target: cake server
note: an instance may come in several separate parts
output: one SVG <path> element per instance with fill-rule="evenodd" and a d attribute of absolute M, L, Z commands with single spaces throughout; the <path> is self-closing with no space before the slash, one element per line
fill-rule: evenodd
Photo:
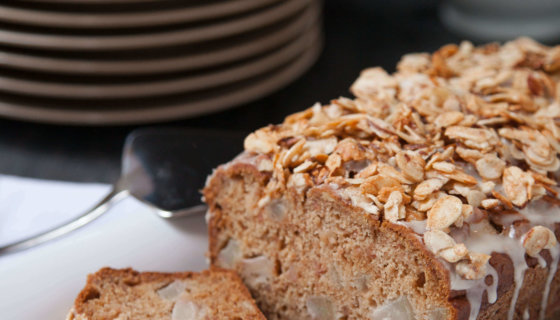
<path fill-rule="evenodd" d="M 132 196 L 151 207 L 159 217 L 168 219 L 187 216 L 203 212 L 207 209 L 201 201 L 200 190 L 214 167 L 229 160 L 242 151 L 242 144 L 245 134 L 237 132 L 214 131 L 195 129 L 167 128 L 147 128 L 133 131 L 127 136 L 123 150 L 121 175 L 108 194 L 89 210 L 64 224 L 34 236 L 0 247 L 0 255 L 27 249 L 59 237 L 84 226 L 104 214 L 117 202 L 127 197 Z"/>

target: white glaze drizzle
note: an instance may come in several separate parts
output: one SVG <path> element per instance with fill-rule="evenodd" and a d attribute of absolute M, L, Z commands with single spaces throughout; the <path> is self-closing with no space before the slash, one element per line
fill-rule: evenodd
<path fill-rule="evenodd" d="M 510 307 L 508 313 L 508 320 L 512 320 L 514 315 L 516 305 L 520 290 L 521 290 L 523 283 L 525 272 L 528 267 L 525 260 L 524 251 L 520 252 L 524 253 L 520 255 L 523 262 L 520 262 L 517 256 L 515 260 L 510 254 L 510 256 L 514 262 L 514 281 L 515 285 L 514 292 L 512 299 L 510 303 Z"/>
<path fill-rule="evenodd" d="M 470 306 L 469 320 L 475 320 L 477 317 L 481 306 L 483 293 L 487 291 L 487 299 L 490 304 L 496 303 L 497 298 L 498 274 L 492 266 L 488 266 L 488 273 L 486 274 L 492 276 L 492 284 L 487 285 L 484 278 L 476 280 L 467 280 L 462 278 L 455 272 L 450 272 L 450 280 L 452 289 L 457 290 L 466 290 L 466 296 Z M 446 264 L 451 271 L 453 266 Z"/>
<path fill-rule="evenodd" d="M 489 265 L 488 268 L 488 274 L 493 277 L 492 278 L 492 284 L 488 285 L 487 288 L 488 301 L 492 304 L 496 302 L 498 297 L 497 292 L 498 285 L 499 281 L 498 273 L 497 272 L 493 267 Z"/>
<path fill-rule="evenodd" d="M 545 201 L 533 201 L 520 211 L 520 214 L 530 221 L 531 225 L 542 225 L 547 227 L 552 230 L 555 230 L 555 224 L 560 222 L 560 207 L 549 203 Z M 553 248 L 549 249 L 552 260 L 549 269 L 541 303 L 541 307 L 539 315 L 539 319 L 544 319 L 546 312 L 551 283 L 556 273 L 558 266 L 560 254 L 560 248 L 558 244 Z M 546 262 L 539 254 L 539 263 L 543 268 L 546 267 Z"/>
<path fill-rule="evenodd" d="M 473 225 L 469 235 L 456 240 L 464 242 L 467 247 L 474 252 L 489 254 L 493 252 L 507 254 L 510 258 L 512 262 L 514 270 L 514 291 L 508 314 L 508 320 L 513 319 L 515 312 L 515 308 L 519 294 L 523 284 L 525 272 L 528 268 L 525 258 L 525 250 L 520 240 L 515 238 L 513 228 L 508 235 L 492 234 L 484 232 L 484 228 L 477 228 Z M 520 210 L 519 215 L 510 215 L 520 218 L 528 220 L 532 226 L 537 225 L 542 225 L 554 230 L 554 224 L 560 222 L 560 208 L 547 202 L 537 200 L 528 205 L 525 209 Z M 478 315 L 484 289 L 480 284 L 480 280 L 463 280 L 462 283 L 452 281 L 451 288 L 454 290 L 466 290 L 468 300 L 471 305 L 471 309 L 469 319 L 476 319 Z M 560 257 L 560 248 L 558 245 L 550 250 L 553 260 L 549 270 L 541 304 L 540 319 L 544 319 L 550 289 L 550 285 L 555 275 Z M 539 266 L 545 268 L 546 262 L 543 257 L 537 256 Z M 487 274 L 492 274 L 490 270 L 494 270 L 489 268 Z M 459 278 L 455 274 L 453 278 Z M 494 279 L 497 279 L 497 273 L 495 276 Z"/>
<path fill-rule="evenodd" d="M 502 235 L 478 232 L 473 233 L 466 239 L 465 244 L 468 248 L 474 252 L 489 254 L 489 256 L 492 252 L 508 254 L 512 262 L 514 270 L 514 283 L 515 287 L 509 311 L 508 312 L 508 320 L 512 320 L 515 311 L 515 307 L 520 290 L 523 284 L 524 274 L 528 267 L 525 258 L 525 251 L 518 240 Z M 470 294 L 469 302 L 472 301 L 479 306 L 482 296 L 477 296 Z M 467 297 L 469 297 L 469 292 L 471 288 L 467 289 Z M 471 319 L 476 319 L 476 315 L 474 318 L 471 312 Z M 476 312 L 478 315 L 478 310 Z"/>
<path fill-rule="evenodd" d="M 535 258 L 537 258 L 539 265 L 542 268 L 546 268 L 547 264 L 545 259 L 540 255 L 539 255 Z"/>
<path fill-rule="evenodd" d="M 553 279 L 556 273 L 559 261 L 560 255 L 560 249 L 558 245 L 553 248 L 549 250 L 552 259 L 546 282 L 545 289 L 543 293 L 543 297 L 541 303 L 541 307 L 539 315 L 539 319 L 542 320 L 545 318 L 546 312 L 546 308 L 548 303 L 548 299 L 550 291 L 550 286 Z"/>
<path fill-rule="evenodd" d="M 518 298 L 523 285 L 525 272 L 528 268 L 525 258 L 525 250 L 520 239 L 515 237 L 515 230 L 511 228 L 509 234 L 492 234 L 482 225 L 472 224 L 468 235 L 458 236 L 456 240 L 465 244 L 470 251 L 488 254 L 503 253 L 509 256 L 512 262 L 514 270 L 514 291 L 508 313 L 508 320 L 513 319 Z M 491 275 L 493 279 L 491 286 L 485 285 L 484 278 L 477 280 L 466 280 L 457 275 L 452 266 L 448 265 L 450 269 L 452 290 L 466 290 L 466 297 L 470 304 L 470 320 L 476 319 L 480 310 L 483 293 L 487 292 L 489 303 L 494 303 L 497 299 L 498 274 L 495 269 L 487 264 L 487 275 Z M 542 225 L 554 230 L 555 224 L 560 222 L 560 207 L 541 200 L 536 200 L 529 204 L 517 214 L 508 214 L 502 222 L 510 226 L 514 221 L 526 219 L 532 225 Z M 543 319 L 548 301 L 550 286 L 555 274 L 560 257 L 560 249 L 558 245 L 550 251 L 553 258 L 553 263 L 550 267 L 541 304 L 541 315 L 539 319 Z M 426 230 L 426 221 L 399 221 L 398 224 L 406 226 L 416 233 L 422 235 Z M 546 268 L 546 260 L 539 255 L 537 259 L 540 267 Z"/>
<path fill-rule="evenodd" d="M 529 203 L 526 207 L 518 212 L 533 225 L 542 225 L 554 230 L 554 223 L 560 223 L 560 207 L 543 200 L 537 200 Z"/>
<path fill-rule="evenodd" d="M 485 291 L 489 303 L 494 303 L 498 298 L 498 273 L 492 266 L 488 266 L 488 273 L 492 278 L 492 284 L 487 285 L 484 278 L 476 280 L 467 280 L 462 278 L 455 272 L 450 272 L 451 276 L 450 277 L 451 287 L 455 290 L 467 290 L 467 299 L 470 305 L 469 320 L 476 320 L 482 301 L 482 297 Z M 451 266 L 447 265 L 448 269 Z"/>

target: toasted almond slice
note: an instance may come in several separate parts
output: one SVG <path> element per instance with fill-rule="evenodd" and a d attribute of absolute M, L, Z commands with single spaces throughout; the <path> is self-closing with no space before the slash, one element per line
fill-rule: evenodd
<path fill-rule="evenodd" d="M 537 257 L 541 250 L 553 248 L 557 244 L 557 240 L 553 232 L 549 229 L 545 227 L 541 226 L 536 226 L 532 228 L 522 237 L 523 241 L 523 245 L 525 249 L 527 254 L 533 257 Z"/>
<path fill-rule="evenodd" d="M 314 157 L 320 154 L 329 154 L 333 152 L 338 142 L 336 137 L 329 137 L 331 138 L 312 140 L 307 140 L 304 147 L 310 154 L 311 157 Z"/>
<path fill-rule="evenodd" d="M 476 178 L 458 169 L 451 173 L 443 173 L 441 174 L 448 178 L 465 184 L 474 185 L 478 182 Z"/>
<path fill-rule="evenodd" d="M 485 181 L 487 182 L 482 182 L 478 185 L 480 185 L 480 190 L 485 194 L 490 194 L 494 189 L 496 185 L 494 182 L 490 181 Z"/>
<path fill-rule="evenodd" d="M 424 200 L 416 200 L 411 203 L 412 207 L 419 211 L 424 212 L 430 210 L 439 198 L 444 197 L 445 193 L 440 191 L 432 194 L 427 198 Z"/>
<path fill-rule="evenodd" d="M 361 192 L 365 194 L 372 194 L 377 196 L 381 190 L 381 189 L 394 187 L 398 188 L 402 190 L 401 183 L 397 180 L 391 177 L 383 175 L 376 175 L 366 179 L 360 186 Z"/>
<path fill-rule="evenodd" d="M 457 262 L 464 258 L 468 254 L 468 250 L 465 245 L 461 243 L 454 246 L 450 248 L 444 249 L 439 252 L 438 255 L 448 262 L 453 263 Z"/>
<path fill-rule="evenodd" d="M 534 184 L 534 180 L 531 175 L 525 172 L 516 166 L 512 166 L 505 169 L 503 175 L 503 187 L 507 196 L 511 201 L 514 204 L 518 206 L 522 206 L 526 204 L 530 197 L 529 191 L 533 184 Z"/>
<path fill-rule="evenodd" d="M 504 169 L 506 164 L 503 160 L 499 158 L 494 154 L 485 154 L 483 157 L 476 161 L 476 168 L 480 176 L 485 179 L 491 180 L 500 178 Z"/>
<path fill-rule="evenodd" d="M 487 263 L 491 256 L 486 254 L 474 253 L 470 252 L 468 256 L 469 256 L 469 260 L 461 261 L 458 262 L 455 267 L 456 272 L 462 277 L 468 280 L 474 280 L 483 278 L 487 274 L 486 267 Z"/>
<path fill-rule="evenodd" d="M 403 184 L 413 184 L 414 182 L 409 179 L 402 174 L 393 167 L 389 165 L 383 163 L 379 163 L 378 168 L 379 173 L 397 180 L 398 181 Z"/>
<path fill-rule="evenodd" d="M 427 225 L 428 229 L 433 230 L 441 230 L 446 228 L 453 224 L 460 216 L 462 211 L 462 203 L 460 199 L 454 196 L 446 195 L 436 201 L 432 208 L 428 211 L 427 216 Z"/>
<path fill-rule="evenodd" d="M 452 163 L 444 161 L 440 161 L 442 162 L 437 162 L 433 163 L 432 167 L 437 170 L 441 172 L 447 173 L 451 173 L 457 168 Z"/>
<path fill-rule="evenodd" d="M 442 250 L 450 248 L 456 245 L 456 243 L 453 238 L 446 233 L 440 230 L 427 230 L 423 236 L 424 242 L 430 251 L 436 254 Z"/>
<path fill-rule="evenodd" d="M 437 127 L 448 127 L 459 123 L 464 118 L 464 114 L 462 112 L 456 111 L 451 111 L 440 114 L 434 121 L 434 122 Z"/>
<path fill-rule="evenodd" d="M 468 204 L 474 207 L 476 207 L 480 206 L 481 202 L 485 200 L 486 199 L 486 195 L 482 192 L 474 189 L 472 189 L 467 192 L 467 196 L 466 196 Z"/>
<path fill-rule="evenodd" d="M 403 205 L 402 206 L 403 201 L 403 197 L 401 192 L 397 191 L 390 192 L 390 194 L 384 206 L 384 217 L 389 221 L 394 223 L 400 220 L 405 218 L 405 209 Z"/>
<path fill-rule="evenodd" d="M 413 151 L 408 150 L 406 151 L 401 151 L 397 153 L 395 158 L 396 162 L 402 173 L 412 180 L 416 182 L 421 182 L 424 178 L 424 170 L 425 162 L 420 155 Z"/>
<path fill-rule="evenodd" d="M 434 178 L 433 179 L 429 179 L 422 182 L 414 189 L 414 199 L 418 200 L 422 200 L 426 199 L 429 195 L 440 189 L 445 183 L 446 182 L 440 179 Z"/>
<path fill-rule="evenodd" d="M 481 206 L 485 209 L 490 209 L 496 207 L 500 204 L 500 201 L 496 199 L 486 199 L 481 201 Z"/>
<path fill-rule="evenodd" d="M 456 150 L 457 154 L 463 159 L 468 162 L 472 163 L 483 157 L 483 153 L 475 149 L 471 149 L 462 147 L 457 147 Z"/>

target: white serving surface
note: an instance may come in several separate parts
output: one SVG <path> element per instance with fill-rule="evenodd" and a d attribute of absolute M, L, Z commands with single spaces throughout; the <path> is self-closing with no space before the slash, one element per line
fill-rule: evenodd
<path fill-rule="evenodd" d="M 126 199 L 116 205 L 105 215 L 83 228 L 62 238 L 29 250 L 0 257 L 0 319 L 13 320 L 63 320 L 75 297 L 84 285 L 87 275 L 105 266 L 117 268 L 132 267 L 141 271 L 178 271 L 191 270 L 198 271 L 206 268 L 205 255 L 207 244 L 206 226 L 202 215 L 170 221 L 161 219 L 152 213 L 150 209 L 134 199 Z M 93 204 L 108 191 L 110 186 L 46 181 L 0 176 L 0 244 L 57 224 L 70 218 Z"/>

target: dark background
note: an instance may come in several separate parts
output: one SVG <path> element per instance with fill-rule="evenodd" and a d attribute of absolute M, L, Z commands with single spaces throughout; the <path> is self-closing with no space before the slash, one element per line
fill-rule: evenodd
<path fill-rule="evenodd" d="M 370 66 L 380 66 L 392 72 L 401 55 L 412 52 L 433 51 L 448 42 L 459 43 L 462 39 L 446 30 L 437 17 L 437 1 L 397 1 L 386 4 L 365 0 L 342 1 L 326 0 L 324 8 L 324 23 L 325 45 L 321 56 L 315 65 L 299 79 L 281 90 L 263 99 L 215 114 L 156 125 L 236 130 L 248 132 L 268 124 L 281 122 L 286 115 L 306 108 L 317 102 L 325 103 L 334 98 L 350 95 L 348 89 L 361 70 Z M 81 127 L 48 125 L 0 119 L 0 174 L 9 174 L 30 177 L 74 181 L 101 182 L 115 182 L 120 170 L 120 154 L 124 138 L 136 126 L 112 127 Z"/>

